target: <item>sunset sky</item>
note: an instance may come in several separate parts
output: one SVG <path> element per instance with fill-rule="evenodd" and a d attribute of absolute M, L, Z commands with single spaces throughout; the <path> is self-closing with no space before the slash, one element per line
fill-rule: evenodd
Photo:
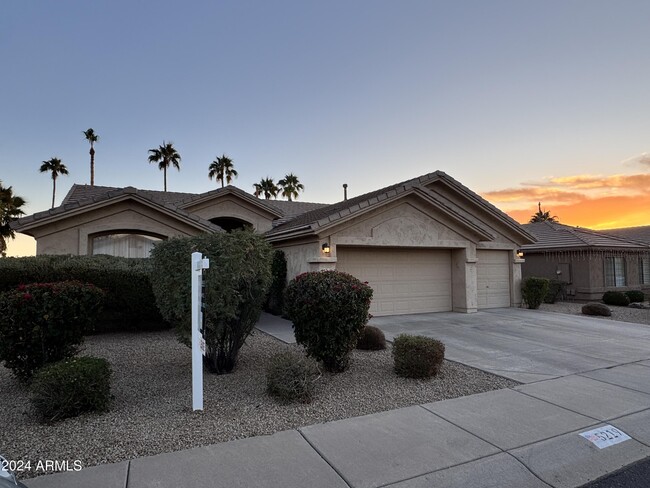
<path fill-rule="evenodd" d="M 523 223 L 536 211 L 538 202 L 564 223 L 599 229 L 650 224 L 650 65 L 648 61 L 650 1 L 553 0 L 544 2 L 496 1 L 371 0 L 318 2 L 292 1 L 112 1 L 32 0 L 4 2 L 0 19 L 0 180 L 28 200 L 27 214 L 49 209 L 52 189 L 50 177 L 37 173 L 42 161 L 57 156 L 67 165 L 71 175 L 58 179 L 57 205 L 73 183 L 89 183 L 88 146 L 81 132 L 91 126 L 100 135 L 96 159 L 96 184 L 162 190 L 162 172 L 147 163 L 147 150 L 171 140 L 182 155 L 181 171 L 168 174 L 169 191 L 204 192 L 217 186 L 206 177 L 209 163 L 223 152 L 232 158 L 240 176 L 234 183 L 247 191 L 263 177 L 281 178 L 290 171 L 298 175 L 306 189 L 300 200 L 332 203 L 342 198 L 341 184 L 348 183 L 351 197 L 440 168 Z M 10 254 L 31 254 L 35 249 L 26 237 L 10 243 Z"/>

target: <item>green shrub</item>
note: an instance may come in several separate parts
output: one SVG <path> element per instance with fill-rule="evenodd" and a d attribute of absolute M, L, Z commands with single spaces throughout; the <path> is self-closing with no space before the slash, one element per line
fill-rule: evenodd
<path fill-rule="evenodd" d="M 641 291 L 636 290 L 632 290 L 630 291 L 626 291 L 625 294 L 628 298 L 630 303 L 637 303 L 644 302 L 645 300 L 645 294 Z"/>
<path fill-rule="evenodd" d="M 444 359 L 445 347 L 441 341 L 423 336 L 415 336 L 402 334 L 394 339 L 392 352 L 394 359 L 394 364 L 396 375 L 409 378 L 428 378 L 436 375 L 439 371 L 442 365 Z"/>
<path fill-rule="evenodd" d="M 191 341 L 191 252 L 200 252 L 210 260 L 210 267 L 204 271 L 204 337 L 207 349 L 205 361 L 210 371 L 221 374 L 231 372 L 236 365 L 237 355 L 259 318 L 271 279 L 272 249 L 262 236 L 246 229 L 229 233 L 207 234 L 184 238 L 173 238 L 158 244 L 150 254 L 153 265 L 152 282 L 157 304 L 164 319 L 175 325 L 182 343 L 189 345 Z"/>
<path fill-rule="evenodd" d="M 0 291 L 9 290 L 20 284 L 52 282 L 75 280 L 93 284 L 107 292 L 102 314 L 99 319 L 97 329 L 101 331 L 117 329 L 122 330 L 134 330 L 156 328 L 169 326 L 163 322 L 156 306 L 150 280 L 152 264 L 149 259 L 123 258 L 103 255 L 95 256 L 43 255 L 34 257 L 16 258 L 8 258 L 0 260 Z"/>
<path fill-rule="evenodd" d="M 111 399 L 110 388 L 111 369 L 107 360 L 99 358 L 87 357 L 79 357 L 65 360 L 48 365 L 35 374 L 31 386 L 31 402 L 42 421 L 51 422 L 78 415 L 84 412 L 103 412 L 108 411 Z"/>
<path fill-rule="evenodd" d="M 105 293 L 94 285 L 77 282 L 61 282 L 24 285 L 20 285 L 17 289 L 0 294 L 0 359 L 20 380 L 28 380 L 36 370 L 46 364 L 62 360 L 76 354 L 85 334 L 92 330 L 99 314 Z"/>
<path fill-rule="evenodd" d="M 266 307 L 267 311 L 275 315 L 281 315 L 283 310 L 283 295 L 286 287 L 287 271 L 287 264 L 284 252 L 279 249 L 274 252 L 271 270 L 272 275 L 272 279 L 267 299 Z"/>
<path fill-rule="evenodd" d="M 361 331 L 356 347 L 357 349 L 366 350 L 381 350 L 386 349 L 386 340 L 383 331 L 376 327 L 372 326 L 366 325 Z"/>
<path fill-rule="evenodd" d="M 350 351 L 355 348 L 359 336 L 368 319 L 368 312 L 372 296 L 372 289 L 351 275 L 336 271 L 305 272 L 290 282 L 285 293 L 285 312 L 292 322 L 297 342 L 305 346 L 308 355 L 322 362 L 327 371 L 339 372 L 348 368 Z"/>
<path fill-rule="evenodd" d="M 272 357 L 266 372 L 267 392 L 283 402 L 295 402 L 308 403 L 311 401 L 316 380 L 319 374 L 318 368 L 314 360 L 296 353 L 287 352 L 278 354 Z"/>
<path fill-rule="evenodd" d="M 549 288 L 549 280 L 545 278 L 529 277 L 524 280 L 522 286 L 522 298 L 529 309 L 538 309 L 543 301 L 544 297 L 547 295 Z"/>
<path fill-rule="evenodd" d="M 565 296 L 567 283 L 566 282 L 554 279 L 550 279 L 549 282 L 549 288 L 544 298 L 544 303 L 552 304 L 557 302 L 558 298 Z"/>
<path fill-rule="evenodd" d="M 622 292 L 616 291 L 608 291 L 603 294 L 602 300 L 605 304 L 609 305 L 622 306 L 627 306 L 630 302 L 630 300 L 626 294 Z"/>

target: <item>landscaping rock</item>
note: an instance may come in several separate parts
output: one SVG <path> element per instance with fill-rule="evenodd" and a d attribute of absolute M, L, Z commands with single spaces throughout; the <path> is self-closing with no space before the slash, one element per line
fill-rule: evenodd
<path fill-rule="evenodd" d="M 628 308 L 640 309 L 649 309 L 650 307 L 650 306 L 643 304 L 645 303 L 637 302 L 633 302 L 635 303 L 630 303 L 628 306 Z"/>
<path fill-rule="evenodd" d="M 586 315 L 597 316 L 607 316 L 607 317 L 611 316 L 611 312 L 610 308 L 603 304 L 599 303 L 588 303 L 582 307 L 582 313 Z"/>

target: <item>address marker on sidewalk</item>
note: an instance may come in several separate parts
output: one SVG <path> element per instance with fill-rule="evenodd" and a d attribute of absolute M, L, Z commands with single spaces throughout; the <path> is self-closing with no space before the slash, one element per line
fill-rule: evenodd
<path fill-rule="evenodd" d="M 631 439 L 629 436 L 620 430 L 610 425 L 605 425 L 605 426 L 581 433 L 579 435 L 591 442 L 600 449 L 602 449 Z"/>

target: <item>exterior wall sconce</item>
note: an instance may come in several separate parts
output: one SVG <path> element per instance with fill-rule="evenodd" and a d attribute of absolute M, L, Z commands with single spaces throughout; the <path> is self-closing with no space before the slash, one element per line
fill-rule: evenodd
<path fill-rule="evenodd" d="M 523 251 L 519 250 L 517 252 L 517 257 L 519 258 L 523 258 L 524 256 L 524 255 Z"/>
<path fill-rule="evenodd" d="M 322 246 L 322 249 L 323 253 L 328 254 L 330 253 L 331 249 L 330 250 L 330 245 L 328 243 L 324 243 Z"/>

